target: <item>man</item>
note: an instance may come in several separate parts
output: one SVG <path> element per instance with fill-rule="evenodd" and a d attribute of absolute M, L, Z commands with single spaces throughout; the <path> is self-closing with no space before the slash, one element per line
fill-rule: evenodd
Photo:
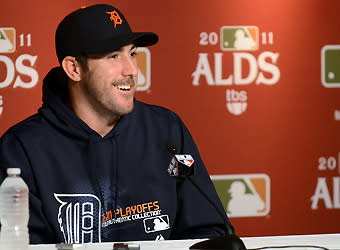
<path fill-rule="evenodd" d="M 30 243 L 78 243 L 112 241 L 201 238 L 209 238 L 223 235 L 225 231 L 223 220 L 213 208 L 188 181 L 174 179 L 168 175 L 168 167 L 172 157 L 166 146 L 169 141 L 176 146 L 179 154 L 191 154 L 195 161 L 195 173 L 192 177 L 218 206 L 223 209 L 191 135 L 179 117 L 165 108 L 145 104 L 134 99 L 137 80 L 136 50 L 138 46 L 151 46 L 159 40 L 155 33 L 138 33 L 132 32 L 126 19 L 118 9 L 108 5 L 94 5 L 74 12 L 63 19 L 56 30 L 56 51 L 61 67 L 54 68 L 46 76 L 43 83 L 43 105 L 36 114 L 9 129 L 2 138 L 0 144 L 0 180 L 4 180 L 6 168 L 19 167 L 30 191 L 30 218 L 29 223 Z M 161 227 L 155 225 L 156 220 L 162 223 Z"/>

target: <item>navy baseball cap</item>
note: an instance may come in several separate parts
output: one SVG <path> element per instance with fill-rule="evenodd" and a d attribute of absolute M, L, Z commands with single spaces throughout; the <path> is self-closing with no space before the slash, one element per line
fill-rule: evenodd
<path fill-rule="evenodd" d="M 133 32 L 127 21 L 121 12 L 116 8 L 110 5 L 102 4 L 97 4 L 91 6 L 79 9 L 71 13 L 64 18 L 58 26 L 55 35 L 55 43 L 57 56 L 60 64 L 66 56 L 73 56 L 75 57 L 83 54 L 87 55 L 94 54 L 100 54 L 107 53 L 119 50 L 122 47 L 130 43 L 135 43 L 137 47 L 141 47 L 154 45 L 158 40 L 157 34 L 150 32 Z"/>

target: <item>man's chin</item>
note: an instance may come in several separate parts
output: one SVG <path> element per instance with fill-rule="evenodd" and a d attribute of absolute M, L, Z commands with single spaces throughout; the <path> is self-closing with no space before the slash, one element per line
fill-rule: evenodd
<path fill-rule="evenodd" d="M 122 116 L 127 115 L 133 112 L 134 108 L 134 102 L 132 102 L 132 104 L 127 107 L 123 109 L 122 108 L 120 113 L 119 111 L 119 116 Z"/>

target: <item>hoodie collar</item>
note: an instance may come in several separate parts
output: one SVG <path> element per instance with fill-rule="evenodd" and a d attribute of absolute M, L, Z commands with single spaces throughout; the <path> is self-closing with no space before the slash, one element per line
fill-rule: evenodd
<path fill-rule="evenodd" d="M 61 67 L 55 67 L 49 71 L 43 81 L 43 106 L 39 111 L 48 121 L 52 123 L 64 132 L 73 136 L 79 137 L 84 139 L 88 139 L 90 135 L 97 140 L 103 139 L 97 132 L 93 130 L 72 111 L 66 104 L 69 98 L 67 86 L 67 76 Z M 120 134 L 121 131 L 125 129 L 131 118 L 135 113 L 135 109 L 129 114 L 121 117 L 114 128 L 103 138 L 105 139 Z"/>

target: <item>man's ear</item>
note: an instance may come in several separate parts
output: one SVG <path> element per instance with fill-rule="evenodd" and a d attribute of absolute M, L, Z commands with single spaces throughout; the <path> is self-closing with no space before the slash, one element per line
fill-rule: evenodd
<path fill-rule="evenodd" d="M 77 60 L 76 61 L 75 57 L 70 56 L 66 56 L 63 60 L 61 65 L 65 72 L 71 80 L 75 82 L 79 82 L 81 79 L 81 67 Z"/>

